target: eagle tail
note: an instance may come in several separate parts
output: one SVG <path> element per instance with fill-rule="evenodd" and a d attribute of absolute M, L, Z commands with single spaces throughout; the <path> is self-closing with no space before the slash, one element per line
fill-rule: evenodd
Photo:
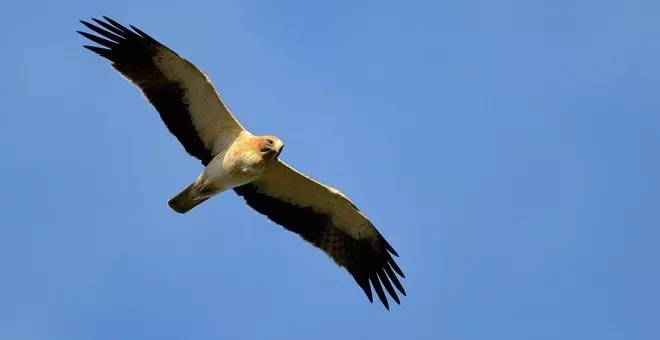
<path fill-rule="evenodd" d="M 175 211 L 179 213 L 183 214 L 189 211 L 198 205 L 209 199 L 213 195 L 201 196 L 194 182 L 188 186 L 188 187 L 172 198 L 168 201 L 168 205 Z"/>

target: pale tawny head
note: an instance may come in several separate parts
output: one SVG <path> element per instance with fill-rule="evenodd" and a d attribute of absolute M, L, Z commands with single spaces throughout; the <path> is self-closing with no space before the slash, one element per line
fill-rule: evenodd
<path fill-rule="evenodd" d="M 281 153 L 283 149 L 284 145 L 283 141 L 279 138 L 275 136 L 271 135 L 262 136 L 256 137 L 254 141 L 255 145 L 260 151 L 264 158 L 272 158 L 276 159 Z"/>

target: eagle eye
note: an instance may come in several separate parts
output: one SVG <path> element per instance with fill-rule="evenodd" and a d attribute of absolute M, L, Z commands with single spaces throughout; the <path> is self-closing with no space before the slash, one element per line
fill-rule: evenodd
<path fill-rule="evenodd" d="M 267 138 L 266 143 L 269 145 L 273 145 L 274 142 L 272 141 L 274 140 L 268 139 Z"/>

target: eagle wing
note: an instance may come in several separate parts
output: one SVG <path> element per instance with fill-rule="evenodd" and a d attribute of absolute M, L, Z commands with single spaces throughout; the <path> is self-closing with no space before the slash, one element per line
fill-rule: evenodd
<path fill-rule="evenodd" d="M 82 21 L 85 26 L 100 36 L 78 31 L 83 36 L 103 47 L 85 45 L 84 47 L 111 61 L 111 66 L 138 87 L 147 99 L 156 109 L 167 128 L 178 140 L 187 152 L 207 165 L 215 154 L 225 149 L 243 129 L 224 104 L 205 74 L 185 59 L 141 30 L 131 25 L 132 31 L 104 15 L 106 22 L 96 19 L 92 19 L 97 25 Z"/>
<path fill-rule="evenodd" d="M 383 290 L 383 285 L 395 303 L 400 304 L 400 300 L 392 286 L 392 284 L 405 296 L 405 291 L 396 275 L 405 276 L 391 255 L 398 256 L 396 252 L 366 217 L 362 214 L 352 202 L 337 190 L 318 182 L 295 170 L 280 160 L 276 165 L 257 180 L 234 189 L 237 194 L 243 197 L 248 205 L 274 222 L 295 233 L 330 256 L 336 264 L 346 269 L 368 297 L 369 301 L 373 302 L 371 285 L 385 307 L 389 309 L 388 301 Z"/>

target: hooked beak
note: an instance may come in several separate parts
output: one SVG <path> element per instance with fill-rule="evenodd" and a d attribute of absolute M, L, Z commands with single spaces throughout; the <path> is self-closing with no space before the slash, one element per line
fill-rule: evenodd
<path fill-rule="evenodd" d="M 278 158 L 281 153 L 284 147 L 284 144 L 280 145 L 280 146 L 277 151 L 277 157 L 278 155 Z"/>

